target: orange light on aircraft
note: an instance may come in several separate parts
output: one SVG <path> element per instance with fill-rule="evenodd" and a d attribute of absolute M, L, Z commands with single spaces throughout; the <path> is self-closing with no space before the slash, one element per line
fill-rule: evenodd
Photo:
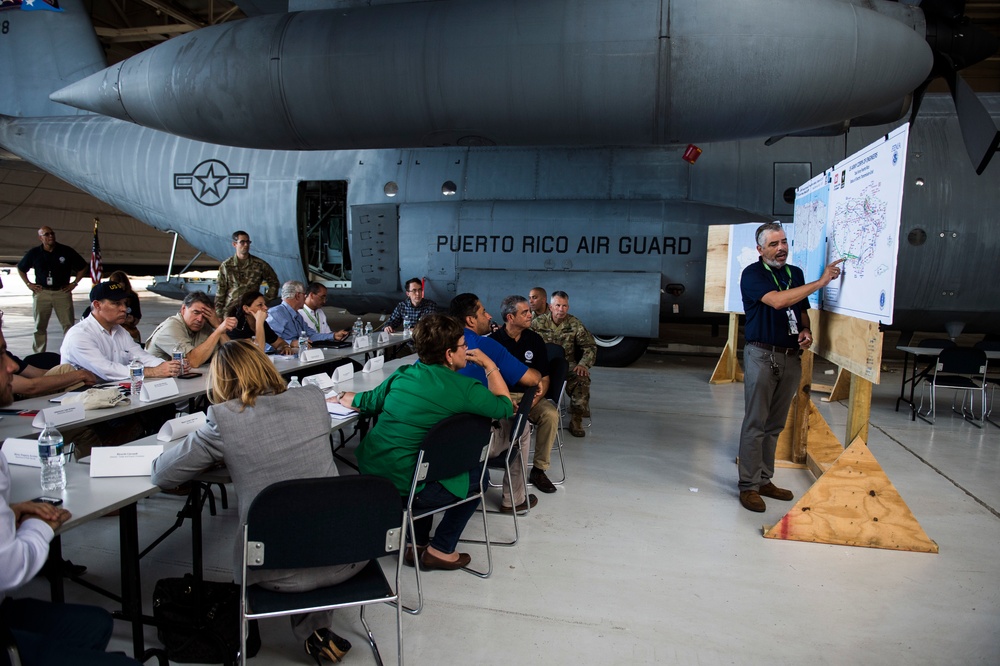
<path fill-rule="evenodd" d="M 702 149 L 693 144 L 689 144 L 685 150 L 682 157 L 685 161 L 693 165 L 702 153 Z"/>

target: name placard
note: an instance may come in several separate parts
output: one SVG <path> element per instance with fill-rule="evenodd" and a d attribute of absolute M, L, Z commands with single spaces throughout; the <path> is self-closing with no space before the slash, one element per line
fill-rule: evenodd
<path fill-rule="evenodd" d="M 170 397 L 179 394 L 178 384 L 174 378 L 166 378 L 148 381 L 144 381 L 142 387 L 139 398 L 143 402 L 150 402 Z"/>
<path fill-rule="evenodd" d="M 323 361 L 325 357 L 323 350 L 318 348 L 316 349 L 309 349 L 302 353 L 300 357 L 300 361 L 305 362 L 312 362 Z"/>
<path fill-rule="evenodd" d="M 82 404 L 75 404 L 71 405 L 47 408 L 39 412 L 33 419 L 32 426 L 39 429 L 44 428 L 47 421 L 57 427 L 64 424 L 72 423 L 84 420 L 85 416 L 85 410 Z"/>
<path fill-rule="evenodd" d="M 201 427 L 206 422 L 206 416 L 204 412 L 196 412 L 196 413 L 175 418 L 168 421 L 162 426 L 157 436 L 157 441 L 171 441 L 185 436 Z"/>
<path fill-rule="evenodd" d="M 358 349 L 368 347 L 372 344 L 371 340 L 371 336 L 366 335 L 362 335 L 356 337 L 353 344 L 353 349 Z"/>
<path fill-rule="evenodd" d="M 377 356 L 370 359 L 365 363 L 362 372 L 367 373 L 376 371 L 381 370 L 384 364 L 384 356 Z"/>
<path fill-rule="evenodd" d="M 152 445 L 105 447 L 93 447 L 91 454 L 90 477 L 150 476 L 152 462 L 164 451 L 164 445 Z"/>
<path fill-rule="evenodd" d="M 334 384 L 331 376 L 325 373 L 319 373 L 305 377 L 302 381 L 302 385 L 313 384 L 326 391 L 333 387 Z"/>
<path fill-rule="evenodd" d="M 354 369 L 353 364 L 346 364 L 336 368 L 333 373 L 332 380 L 335 384 L 351 378 L 354 376 Z"/>
<path fill-rule="evenodd" d="M 378 343 L 387 343 L 391 340 L 389 332 L 383 330 L 379 332 L 378 339 Z"/>
<path fill-rule="evenodd" d="M 37 440 L 16 438 L 9 438 L 4 441 L 2 451 L 9 464 L 35 467 L 37 468 L 41 467 L 41 463 L 38 452 L 38 444 Z"/>

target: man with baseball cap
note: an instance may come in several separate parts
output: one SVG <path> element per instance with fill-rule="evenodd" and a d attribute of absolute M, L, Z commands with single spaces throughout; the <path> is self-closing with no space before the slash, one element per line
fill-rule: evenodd
<path fill-rule="evenodd" d="M 175 361 L 165 361 L 147 352 L 133 340 L 131 336 L 121 325 L 125 321 L 128 292 L 122 285 L 108 282 L 103 282 L 94 286 L 89 294 L 93 307 L 90 315 L 72 327 L 66 334 L 60 351 L 63 362 L 88 370 L 104 380 L 129 380 L 128 364 L 133 358 L 137 358 L 145 365 L 145 378 L 157 378 L 173 376 L 180 373 L 180 364 Z"/>

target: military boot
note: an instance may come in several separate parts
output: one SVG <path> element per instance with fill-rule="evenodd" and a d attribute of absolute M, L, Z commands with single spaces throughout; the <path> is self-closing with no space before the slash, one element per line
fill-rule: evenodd
<path fill-rule="evenodd" d="M 570 433 L 571 434 L 576 437 L 585 437 L 585 432 L 581 424 L 582 414 L 572 414 L 570 423 L 568 428 Z"/>

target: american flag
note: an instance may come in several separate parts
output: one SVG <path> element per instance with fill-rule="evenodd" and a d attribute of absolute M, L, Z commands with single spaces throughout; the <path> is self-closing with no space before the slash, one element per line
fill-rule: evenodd
<path fill-rule="evenodd" d="M 94 218 L 94 234 L 92 248 L 92 254 L 90 264 L 90 272 L 93 284 L 97 284 L 101 281 L 103 269 L 98 232 L 99 218 Z"/>

